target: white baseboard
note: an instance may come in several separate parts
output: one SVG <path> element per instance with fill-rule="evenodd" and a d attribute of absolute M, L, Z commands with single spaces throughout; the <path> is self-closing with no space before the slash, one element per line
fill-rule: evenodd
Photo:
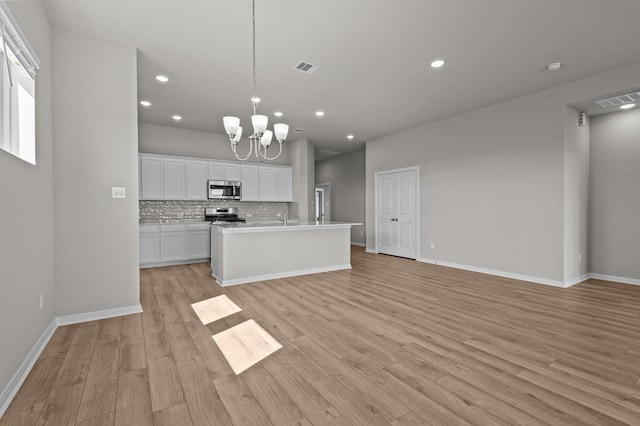
<path fill-rule="evenodd" d="M 217 277 L 213 276 L 216 278 L 216 282 L 221 286 L 229 286 L 243 284 L 260 281 L 270 280 L 295 276 L 305 275 L 326 272 L 348 269 L 351 269 L 351 264 L 347 264 L 345 265 L 341 265 L 326 267 L 303 269 L 305 270 L 290 271 L 278 273 L 259 275 L 234 279 L 221 280 Z"/>
<path fill-rule="evenodd" d="M 485 268 L 477 267 L 449 262 L 445 262 L 426 258 L 418 258 L 417 260 L 421 262 L 448 267 L 497 276 L 524 281 L 563 288 L 569 287 L 562 281 L 553 280 L 532 276 L 524 275 L 507 272 Z"/>
<path fill-rule="evenodd" d="M 589 279 L 590 277 L 590 273 L 586 273 L 582 275 L 571 279 L 565 280 L 565 287 L 567 288 L 580 283 Z"/>
<path fill-rule="evenodd" d="M 351 245 L 352 245 L 364 247 L 366 247 L 366 244 L 365 243 L 357 242 L 353 242 L 352 240 Z"/>
<path fill-rule="evenodd" d="M 636 285 L 640 285 L 640 279 L 629 278 L 623 277 L 606 275 L 594 273 L 590 273 L 589 276 L 591 278 L 600 280 L 609 281 L 626 284 Z"/>
<path fill-rule="evenodd" d="M 162 262 L 154 263 L 140 264 L 139 269 L 153 268 L 170 266 L 185 265 L 199 263 L 210 262 L 210 258 L 202 258 L 200 259 L 185 260 L 173 261 Z"/>
<path fill-rule="evenodd" d="M 57 328 L 55 317 L 46 328 L 36 343 L 30 351 L 14 375 L 5 387 L 0 394 L 0 418 L 1 418 L 9 406 L 11 402 L 24 382 L 32 368 L 53 334 Z"/>
<path fill-rule="evenodd" d="M 89 312 L 71 315 L 56 317 L 55 320 L 58 326 L 68 325 L 85 322 L 133 314 L 142 312 L 142 306 L 139 304 L 130 306 L 116 308 L 104 310 Z"/>
<path fill-rule="evenodd" d="M 378 254 L 378 252 L 376 250 L 368 248 L 366 248 L 365 252 L 367 253 Z"/>

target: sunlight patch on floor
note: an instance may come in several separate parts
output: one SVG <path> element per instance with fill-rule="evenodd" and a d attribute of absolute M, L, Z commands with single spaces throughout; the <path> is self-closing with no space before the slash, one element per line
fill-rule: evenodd
<path fill-rule="evenodd" d="M 282 347 L 282 345 L 263 329 L 252 319 L 250 319 L 215 335 L 211 336 L 218 346 L 234 372 L 237 375 L 259 362 Z"/>
<path fill-rule="evenodd" d="M 221 295 L 216 297 L 192 304 L 191 306 L 203 324 L 206 325 L 233 314 L 241 311 L 241 308 L 239 307 L 225 295 Z"/>

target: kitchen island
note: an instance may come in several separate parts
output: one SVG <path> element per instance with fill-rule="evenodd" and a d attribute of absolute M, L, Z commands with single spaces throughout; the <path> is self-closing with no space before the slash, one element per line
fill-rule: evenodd
<path fill-rule="evenodd" d="M 301 275 L 345 269 L 350 269 L 350 227 L 361 223 L 321 222 L 282 223 L 276 224 L 245 223 L 211 224 L 211 261 L 212 273 L 220 286 L 226 286 Z"/>

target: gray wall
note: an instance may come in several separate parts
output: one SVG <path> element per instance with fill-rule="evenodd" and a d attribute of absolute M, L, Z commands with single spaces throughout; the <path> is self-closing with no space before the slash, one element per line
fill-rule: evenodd
<path fill-rule="evenodd" d="M 560 284 L 580 273 L 580 268 L 566 268 L 573 276 L 565 276 L 565 244 L 576 244 L 565 235 L 565 131 L 566 105 L 579 101 L 640 86 L 640 63 L 480 109 L 368 142 L 366 151 L 367 175 L 367 249 L 375 249 L 374 232 L 374 172 L 412 166 L 420 166 L 420 218 L 419 257 L 526 277 Z M 435 249 L 429 249 L 429 242 L 435 242 Z"/>
<path fill-rule="evenodd" d="M 136 52 L 134 48 L 125 47 L 67 31 L 54 30 L 53 39 L 55 96 L 53 100 L 54 116 L 54 164 L 56 283 L 56 314 L 60 316 L 139 305 L 138 189 Z M 112 186 L 126 187 L 126 199 L 111 199 Z"/>
<path fill-rule="evenodd" d="M 640 109 L 633 110 L 594 117 L 591 122 L 591 154 L 590 231 L 590 271 L 597 274 L 640 280 L 640 192 Z"/>
<path fill-rule="evenodd" d="M 227 135 L 171 127 L 140 123 L 138 146 L 139 152 L 160 154 L 237 161 L 230 147 L 230 143 Z M 289 159 L 292 141 L 285 141 L 283 145 L 283 151 L 280 157 L 270 163 L 282 165 L 292 165 Z M 245 154 L 248 150 L 248 140 L 244 137 L 239 146 L 239 154 Z M 277 143 L 273 142 L 268 155 L 274 156 L 277 152 Z M 259 162 L 253 156 L 248 162 Z"/>
<path fill-rule="evenodd" d="M 36 81 L 36 166 L 30 165 L 0 149 L 0 339 L 2 346 L 0 353 L 0 391 L 5 387 L 54 317 L 54 255 L 53 198 L 52 79 L 50 36 L 50 28 L 40 2 L 8 2 L 10 9 L 42 62 Z M 44 294 L 44 310 L 39 310 L 39 295 Z"/>
<path fill-rule="evenodd" d="M 316 185 L 327 183 L 331 184 L 330 216 L 332 220 L 338 221 L 362 223 L 364 225 L 351 227 L 351 241 L 354 243 L 365 244 L 365 200 L 366 186 L 365 149 L 315 163 L 315 179 Z"/>

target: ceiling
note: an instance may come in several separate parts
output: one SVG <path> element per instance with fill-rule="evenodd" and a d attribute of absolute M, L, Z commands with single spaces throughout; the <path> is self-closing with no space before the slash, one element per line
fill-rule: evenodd
<path fill-rule="evenodd" d="M 257 95 L 262 98 L 258 112 L 270 116 L 270 123 L 275 123 L 274 110 L 283 111 L 282 121 L 304 133 L 290 133 L 288 138 L 307 137 L 318 149 L 340 153 L 356 150 L 366 141 L 409 128 L 640 61 L 640 1 L 634 0 L 281 0 L 256 0 Z M 138 48 L 138 96 L 153 103 L 149 108 L 139 107 L 139 122 L 223 133 L 222 116 L 238 115 L 247 134 L 250 127 L 250 100 L 252 91 L 251 0 L 43 0 L 53 25 Z M 292 69 L 301 60 L 320 66 L 310 75 Z M 437 71 L 428 66 L 434 58 L 443 58 L 447 63 Z M 558 71 L 547 71 L 546 65 L 559 60 L 565 65 Z M 161 84 L 153 78 L 157 73 L 169 76 L 169 83 Z M 175 113 L 184 117 L 179 123 L 170 118 Z M 324 118 L 314 116 L 317 109 L 325 112 Z M 345 137 L 354 134 L 353 142 Z"/>

